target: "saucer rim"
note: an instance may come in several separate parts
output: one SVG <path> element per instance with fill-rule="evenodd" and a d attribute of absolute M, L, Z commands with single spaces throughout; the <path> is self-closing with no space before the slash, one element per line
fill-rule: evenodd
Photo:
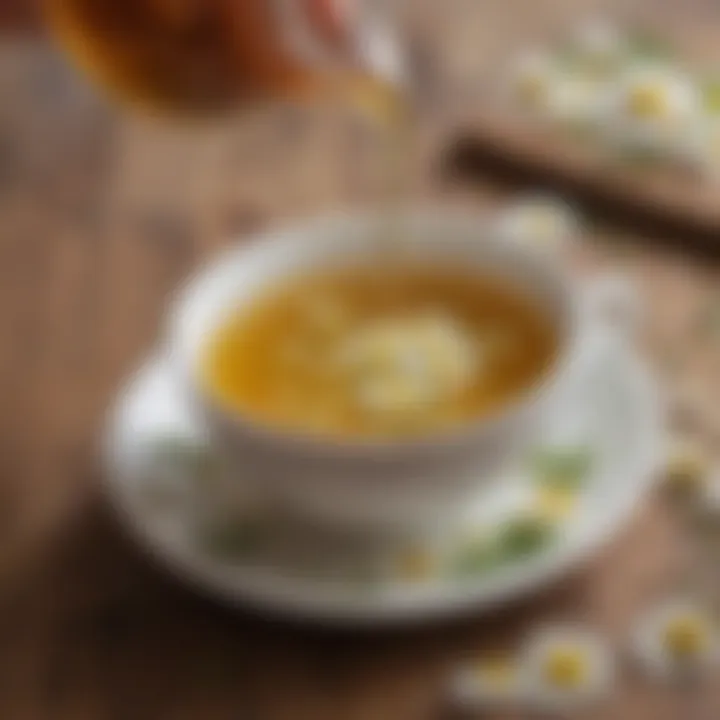
<path fill-rule="evenodd" d="M 642 498 L 646 496 L 656 478 L 661 456 L 662 426 L 661 398 L 647 363 L 630 346 L 618 346 L 612 351 L 620 355 L 627 384 L 634 394 L 633 404 L 643 407 L 644 423 L 637 451 L 628 463 L 627 474 L 635 480 L 622 484 L 623 489 L 591 528 L 578 538 L 579 542 L 558 544 L 536 557 L 500 572 L 489 581 L 489 577 L 461 581 L 439 578 L 429 587 L 416 588 L 402 583 L 390 584 L 392 591 L 349 593 L 350 584 L 340 593 L 328 593 L 329 585 L 319 581 L 303 581 L 278 573 L 266 572 L 259 575 L 250 568 L 222 568 L 181 542 L 174 542 L 142 521 L 141 513 L 127 489 L 120 467 L 118 442 L 124 413 L 141 382 L 169 365 L 168 351 L 161 348 L 144 361 L 123 385 L 112 407 L 105 432 L 103 485 L 110 504 L 135 543 L 147 550 L 155 563 L 168 571 L 183 584 L 230 607 L 247 608 L 291 620 L 338 626 L 363 626 L 404 625 L 443 620 L 464 615 L 488 612 L 502 603 L 536 592 L 547 587 L 601 551 L 629 521 Z M 342 586 L 342 581 L 332 581 L 329 586 Z"/>

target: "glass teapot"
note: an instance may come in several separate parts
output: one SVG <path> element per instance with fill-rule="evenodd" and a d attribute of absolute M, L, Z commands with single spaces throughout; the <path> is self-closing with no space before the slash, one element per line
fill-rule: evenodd
<path fill-rule="evenodd" d="M 375 0 L 45 0 L 45 9 L 52 31 L 79 66 L 103 87 L 120 98 L 154 110 L 185 115 L 216 114 L 266 99 L 301 101 L 339 94 L 359 106 L 382 102 L 382 88 L 396 87 L 402 76 L 400 53 L 387 21 L 386 4 Z"/>

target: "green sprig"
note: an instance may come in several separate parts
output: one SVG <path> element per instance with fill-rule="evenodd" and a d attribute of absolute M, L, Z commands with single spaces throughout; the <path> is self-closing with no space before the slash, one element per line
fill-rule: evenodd
<path fill-rule="evenodd" d="M 580 488 L 592 469 L 593 461 L 593 454 L 588 446 L 569 446 L 565 447 L 543 448 L 535 452 L 531 459 L 531 471 L 536 482 L 548 488 L 560 490 L 576 490 Z"/>

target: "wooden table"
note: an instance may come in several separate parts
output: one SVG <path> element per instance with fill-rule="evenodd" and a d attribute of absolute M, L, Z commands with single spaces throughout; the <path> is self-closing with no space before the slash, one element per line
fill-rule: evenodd
<path fill-rule="evenodd" d="M 446 673 L 463 656 L 517 644 L 525 628 L 546 619 L 589 621 L 624 648 L 636 613 L 668 583 L 677 564 L 679 542 L 671 508 L 659 499 L 648 502 L 632 523 L 597 560 L 549 592 L 493 616 L 431 627 L 384 633 L 339 633 L 274 623 L 249 614 L 228 612 L 192 595 L 153 567 L 128 543 L 100 498 L 98 446 L 104 415 L 120 382 L 156 343 L 165 301 L 184 275 L 235 235 L 278 219 L 311 213 L 366 193 L 332 152 L 348 140 L 332 117 L 280 111 L 259 112 L 198 141 L 190 131 L 164 129 L 112 111 L 70 75 L 44 45 L 5 44 L 0 51 L 0 503 L 0 717 L 10 720 L 415 720 L 445 717 L 440 692 Z M 649 322 L 656 340 L 668 342 L 695 294 L 717 279 L 716 273 L 649 248 L 627 251 L 621 239 L 592 253 L 626 263 L 649 295 Z M 612 720 L 659 720 L 681 716 L 668 692 L 627 674 L 614 700 L 590 717 Z M 414 191 L 420 197 L 442 197 L 447 189 L 425 168 Z M 498 191 L 488 188 L 462 198 L 486 205 L 497 201 Z M 707 719 L 720 714 L 719 697 Z"/>

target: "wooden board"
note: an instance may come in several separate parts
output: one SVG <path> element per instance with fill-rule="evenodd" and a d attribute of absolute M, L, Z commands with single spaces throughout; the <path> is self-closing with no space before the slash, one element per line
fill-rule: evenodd
<path fill-rule="evenodd" d="M 548 592 L 493 616 L 400 632 L 352 634 L 289 626 L 218 608 L 169 579 L 128 542 L 103 501 L 98 449 L 106 414 L 121 383 L 158 341 L 165 304 L 184 276 L 232 239 L 270 223 L 373 199 L 366 177 L 348 169 L 347 126 L 331 115 L 277 111 L 259 112 L 216 134 L 172 130 L 113 111 L 66 71 L 43 46 L 17 45 L 0 50 L 0 539 L 0 717 L 16 720 L 427 720 L 452 716 L 441 700 L 445 675 L 466 655 L 517 647 L 527 629 L 545 620 L 583 620 L 624 648 L 636 614 L 674 582 L 683 550 L 671 507 L 658 498 L 647 504 L 600 558 Z M 630 239 L 601 232 L 587 249 L 586 264 L 626 267 L 647 295 L 651 345 L 658 354 L 678 343 L 685 316 L 717 281 L 718 271 L 648 249 L 630 249 Z M 668 720 L 686 710 L 685 699 L 624 673 L 615 696 L 587 720 Z M 418 201 L 454 199 L 490 209 L 502 198 L 489 186 L 464 198 L 446 198 L 425 164 L 420 165 L 412 195 Z M 701 696 L 710 718 L 717 717 L 720 699 L 708 693 Z M 707 368 L 703 388 L 717 395 L 717 375 Z"/>
<path fill-rule="evenodd" d="M 620 222 L 715 252 L 720 248 L 720 187 L 715 180 L 681 167 L 644 166 L 612 156 L 608 150 L 590 138 L 581 139 L 556 128 L 544 127 L 498 101 L 498 78 L 510 76 L 514 58 L 531 48 L 550 47 L 559 39 L 567 38 L 574 28 L 594 17 L 647 31 L 667 42 L 676 54 L 691 66 L 714 72 L 718 66 L 720 50 L 715 33 L 720 23 L 720 7 L 700 0 L 678 3 L 649 0 L 633 3 L 579 1 L 572 3 L 556 1 L 538 4 L 545 16 L 540 22 L 525 5 L 520 13 L 515 3 L 504 3 L 504 12 L 493 2 L 494 13 L 476 7 L 476 19 L 464 18 L 469 27 L 486 27 L 473 46 L 456 47 L 454 65 L 447 71 L 455 80 L 456 133 L 446 158 L 448 171 L 468 179 L 487 173 L 518 186 L 543 188 L 563 193 L 595 212 Z M 485 43 L 487 31 L 496 34 Z M 508 16 L 504 21 L 497 19 L 504 14 Z"/>

